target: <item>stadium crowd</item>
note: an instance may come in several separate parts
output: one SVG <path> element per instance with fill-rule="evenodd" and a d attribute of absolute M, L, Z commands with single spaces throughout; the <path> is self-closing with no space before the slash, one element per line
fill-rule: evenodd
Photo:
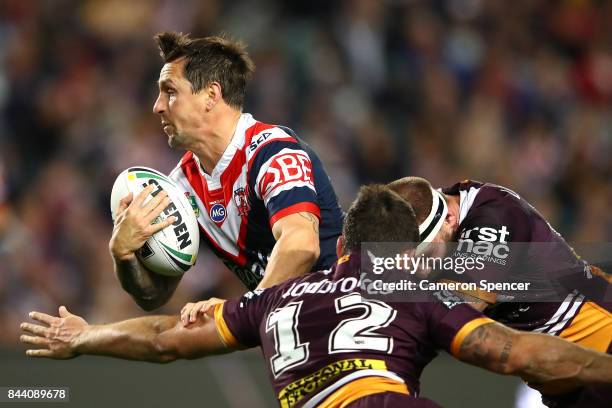
<path fill-rule="evenodd" d="M 178 30 L 198 36 L 225 32 L 246 42 L 258 68 L 247 95 L 246 111 L 267 122 L 288 124 L 320 154 L 345 209 L 361 183 L 389 181 L 408 174 L 425 176 L 437 185 L 449 185 L 465 177 L 509 185 L 532 202 L 569 241 L 612 241 L 612 139 L 612 24 L 612 3 L 592 0 L 535 1 L 471 0 L 362 0 L 331 2 L 318 0 L 285 2 L 263 1 L 132 0 L 128 1 L 8 0 L 0 3 L 0 344 L 16 344 L 19 323 L 30 310 L 53 310 L 60 303 L 92 320 L 117 320 L 142 313 L 118 284 L 107 249 L 112 227 L 109 206 L 110 189 L 117 174 L 130 165 L 144 165 L 169 173 L 182 153 L 169 149 L 158 119 L 151 111 L 157 92 L 156 83 L 161 63 L 151 37 L 160 30 Z M 204 251 L 165 310 L 175 312 L 187 301 L 215 295 L 225 297 L 244 292 L 243 287 L 214 256 Z"/>

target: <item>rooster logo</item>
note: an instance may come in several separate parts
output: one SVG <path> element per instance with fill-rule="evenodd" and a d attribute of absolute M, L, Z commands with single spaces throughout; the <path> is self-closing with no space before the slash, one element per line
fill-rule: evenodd
<path fill-rule="evenodd" d="M 234 190 L 234 201 L 236 206 L 238 210 L 238 214 L 241 216 L 246 216 L 250 210 L 250 206 L 248 198 L 248 193 L 244 187 L 241 187 Z"/>

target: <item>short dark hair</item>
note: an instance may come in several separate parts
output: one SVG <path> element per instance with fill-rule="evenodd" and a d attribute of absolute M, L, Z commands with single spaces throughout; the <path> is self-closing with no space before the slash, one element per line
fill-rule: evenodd
<path fill-rule="evenodd" d="M 191 84 L 192 92 L 197 93 L 213 81 L 218 82 L 222 88 L 223 100 L 229 105 L 238 109 L 242 108 L 244 101 L 246 85 L 254 72 L 255 66 L 248 54 L 243 43 L 232 40 L 225 36 L 215 36 L 191 39 L 188 34 L 172 32 L 157 33 L 154 38 L 158 46 L 161 56 L 165 63 L 169 63 L 181 58 L 185 57 L 184 74 Z"/>
<path fill-rule="evenodd" d="M 414 212 L 411 206 L 397 194 L 384 185 L 374 184 L 361 188 L 356 199 L 351 206 L 347 213 L 343 229 L 344 243 L 342 252 L 347 253 L 359 249 L 362 242 L 384 242 L 415 243 L 419 242 L 419 234 Z"/>
<path fill-rule="evenodd" d="M 411 205 L 415 213 L 417 222 L 420 224 L 425 220 L 431 211 L 433 200 L 432 188 L 430 183 L 426 179 L 419 177 L 404 177 L 388 184 L 387 187 L 388 187 Z"/>

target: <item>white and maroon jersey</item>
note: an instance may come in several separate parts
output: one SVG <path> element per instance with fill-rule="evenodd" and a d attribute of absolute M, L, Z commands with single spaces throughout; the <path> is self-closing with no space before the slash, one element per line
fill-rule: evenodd
<path fill-rule="evenodd" d="M 536 209 L 514 192 L 504 187 L 493 184 L 467 180 L 441 190 L 444 194 L 460 196 L 459 226 L 456 238 L 458 248 L 472 251 L 483 259 L 485 267 L 479 274 L 479 279 L 502 282 L 498 278 L 508 281 L 530 282 L 531 286 L 524 301 L 500 301 L 486 310 L 485 314 L 516 329 L 540 332 L 565 337 L 570 332 L 575 338 L 577 323 L 586 324 L 583 318 L 588 314 L 590 335 L 594 335 L 596 330 L 608 328 L 608 344 L 612 335 L 612 318 L 609 312 L 611 305 L 596 293 L 605 293 L 608 286 L 606 281 L 590 274 L 590 268 L 540 214 Z M 600 351 L 605 351 L 608 345 L 603 343 Z"/>
<path fill-rule="evenodd" d="M 249 289 L 254 289 L 262 278 L 271 252 L 276 242 L 272 233 L 272 226 L 278 220 L 288 215 L 299 212 L 310 212 L 319 218 L 320 257 L 313 270 L 325 269 L 331 266 L 335 260 L 335 241 L 341 232 L 343 215 L 327 174 L 315 153 L 288 128 L 258 122 L 249 114 L 242 114 L 230 143 L 210 175 L 204 172 L 196 155 L 191 152 L 185 154 L 176 168 L 171 172 L 170 177 L 188 196 L 194 207 L 203 239 Z"/>

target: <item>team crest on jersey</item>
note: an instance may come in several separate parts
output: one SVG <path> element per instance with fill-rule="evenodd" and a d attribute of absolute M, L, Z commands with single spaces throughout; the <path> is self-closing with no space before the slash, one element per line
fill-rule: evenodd
<path fill-rule="evenodd" d="M 248 198 L 248 193 L 244 187 L 238 187 L 234 192 L 234 202 L 238 210 L 238 214 L 241 216 L 247 216 L 250 209 L 250 204 Z"/>
<path fill-rule="evenodd" d="M 225 206 L 221 203 L 215 203 L 215 204 L 211 206 L 209 213 L 210 219 L 216 223 L 221 223 L 225 220 L 227 213 Z"/>
<path fill-rule="evenodd" d="M 195 199 L 195 196 L 191 195 L 189 192 L 185 192 L 185 196 L 186 196 L 193 210 L 196 217 L 196 219 L 199 215 L 200 211 Z"/>

